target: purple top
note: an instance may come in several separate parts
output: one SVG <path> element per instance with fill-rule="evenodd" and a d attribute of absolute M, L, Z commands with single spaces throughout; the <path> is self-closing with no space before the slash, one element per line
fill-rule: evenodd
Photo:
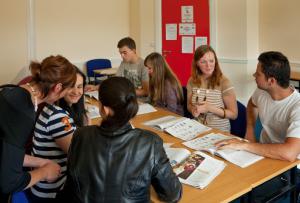
<path fill-rule="evenodd" d="M 169 80 L 166 80 L 165 83 L 165 89 L 164 93 L 165 97 L 165 101 L 157 101 L 157 106 L 160 107 L 168 109 L 168 110 L 183 116 L 184 114 L 183 108 L 183 104 L 178 101 L 177 96 L 177 89 L 173 87 L 172 86 Z"/>

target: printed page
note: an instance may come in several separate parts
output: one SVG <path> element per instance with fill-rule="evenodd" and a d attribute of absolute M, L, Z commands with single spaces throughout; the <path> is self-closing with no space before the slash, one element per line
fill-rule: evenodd
<path fill-rule="evenodd" d="M 142 103 L 144 104 L 139 104 L 139 108 L 137 114 L 138 115 L 149 113 L 157 111 L 153 106 L 147 103 Z"/>
<path fill-rule="evenodd" d="M 227 139 L 232 139 L 233 137 L 220 134 L 211 133 L 202 137 L 197 138 L 193 140 L 187 141 L 189 142 L 184 142 L 183 144 L 188 147 L 195 150 L 200 150 L 207 151 L 213 154 L 215 151 L 216 150 L 215 143 L 222 140 Z"/>
<path fill-rule="evenodd" d="M 184 161 L 191 153 L 189 150 L 182 148 L 174 148 L 166 147 L 165 149 L 167 156 L 169 159 L 170 163 L 172 167 Z"/>
<path fill-rule="evenodd" d="M 99 108 L 96 106 L 89 104 L 85 104 L 85 110 L 86 108 L 88 118 L 92 119 L 96 118 L 100 118 L 101 116 L 99 112 Z"/>
<path fill-rule="evenodd" d="M 155 127 L 157 129 L 164 130 L 164 129 L 173 125 L 176 123 L 182 121 L 180 120 L 188 119 L 183 117 L 167 116 L 162 117 L 157 119 L 155 119 L 142 123 L 145 125 Z"/>
<path fill-rule="evenodd" d="M 260 156 L 250 152 L 239 150 L 225 149 L 221 149 L 223 150 L 217 150 L 215 154 L 223 158 L 232 163 L 241 167 L 242 168 L 244 168 L 264 158 L 263 156 Z"/>
<path fill-rule="evenodd" d="M 183 183 L 194 186 L 194 187 L 203 189 L 204 188 L 218 175 L 219 175 L 226 165 L 223 161 L 220 161 L 209 156 L 201 152 L 196 152 L 191 155 L 181 164 L 174 168 L 174 172 L 176 173 L 179 178 L 179 180 Z"/>
<path fill-rule="evenodd" d="M 202 124 L 197 121 L 190 119 L 185 119 L 165 129 L 165 131 L 174 136 L 183 140 L 189 140 L 193 139 L 200 134 L 209 130 L 211 130 L 212 129 Z"/>
<path fill-rule="evenodd" d="M 262 159 L 263 159 L 263 157 L 246 151 L 235 150 L 231 149 L 225 149 L 219 150 L 215 147 L 215 143 L 222 140 L 235 138 L 236 139 L 241 139 L 238 137 L 232 136 L 228 136 L 221 134 L 220 134 L 211 133 L 207 135 L 187 142 L 185 142 L 182 144 L 192 149 L 211 152 L 209 153 L 214 154 L 215 154 L 226 160 L 243 168 L 248 166 Z"/>

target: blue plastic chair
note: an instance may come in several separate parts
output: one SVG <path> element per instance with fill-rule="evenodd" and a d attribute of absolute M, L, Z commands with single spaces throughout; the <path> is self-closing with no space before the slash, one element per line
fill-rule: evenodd
<path fill-rule="evenodd" d="M 22 192 L 17 192 L 12 195 L 12 199 L 11 202 L 14 203 L 28 203 L 28 201 L 24 191 L 20 191 Z"/>
<path fill-rule="evenodd" d="M 86 62 L 87 74 L 88 80 L 90 84 L 91 82 L 91 78 L 94 78 L 94 82 L 96 83 L 100 81 L 96 79 L 99 77 L 103 77 L 104 75 L 94 73 L 94 70 L 105 69 L 110 68 L 112 67 L 111 62 L 109 59 L 94 59 Z"/>
<path fill-rule="evenodd" d="M 244 138 L 245 137 L 247 121 L 246 120 L 246 108 L 241 102 L 237 101 L 238 113 L 238 115 L 236 119 L 235 120 L 231 120 L 230 118 L 231 134 Z"/>

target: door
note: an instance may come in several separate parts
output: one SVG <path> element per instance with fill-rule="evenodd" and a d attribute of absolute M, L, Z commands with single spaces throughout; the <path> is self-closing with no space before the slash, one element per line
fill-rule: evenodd
<path fill-rule="evenodd" d="M 202 44 L 209 44 L 210 39 L 209 32 L 210 25 L 209 24 L 209 0 L 162 0 L 162 53 L 171 67 L 178 77 L 184 87 L 186 85 L 187 81 L 191 74 L 191 64 L 195 47 L 196 47 Z"/>

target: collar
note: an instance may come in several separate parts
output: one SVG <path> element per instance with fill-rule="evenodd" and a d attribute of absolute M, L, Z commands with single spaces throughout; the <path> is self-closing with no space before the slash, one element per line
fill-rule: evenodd
<path fill-rule="evenodd" d="M 133 128 L 133 127 L 129 122 L 127 123 L 121 127 L 116 130 L 114 130 L 110 128 L 105 128 L 101 126 L 98 128 L 100 129 L 102 134 L 105 136 L 113 137 L 115 136 L 119 136 L 124 134 L 130 130 L 134 129 Z"/>

